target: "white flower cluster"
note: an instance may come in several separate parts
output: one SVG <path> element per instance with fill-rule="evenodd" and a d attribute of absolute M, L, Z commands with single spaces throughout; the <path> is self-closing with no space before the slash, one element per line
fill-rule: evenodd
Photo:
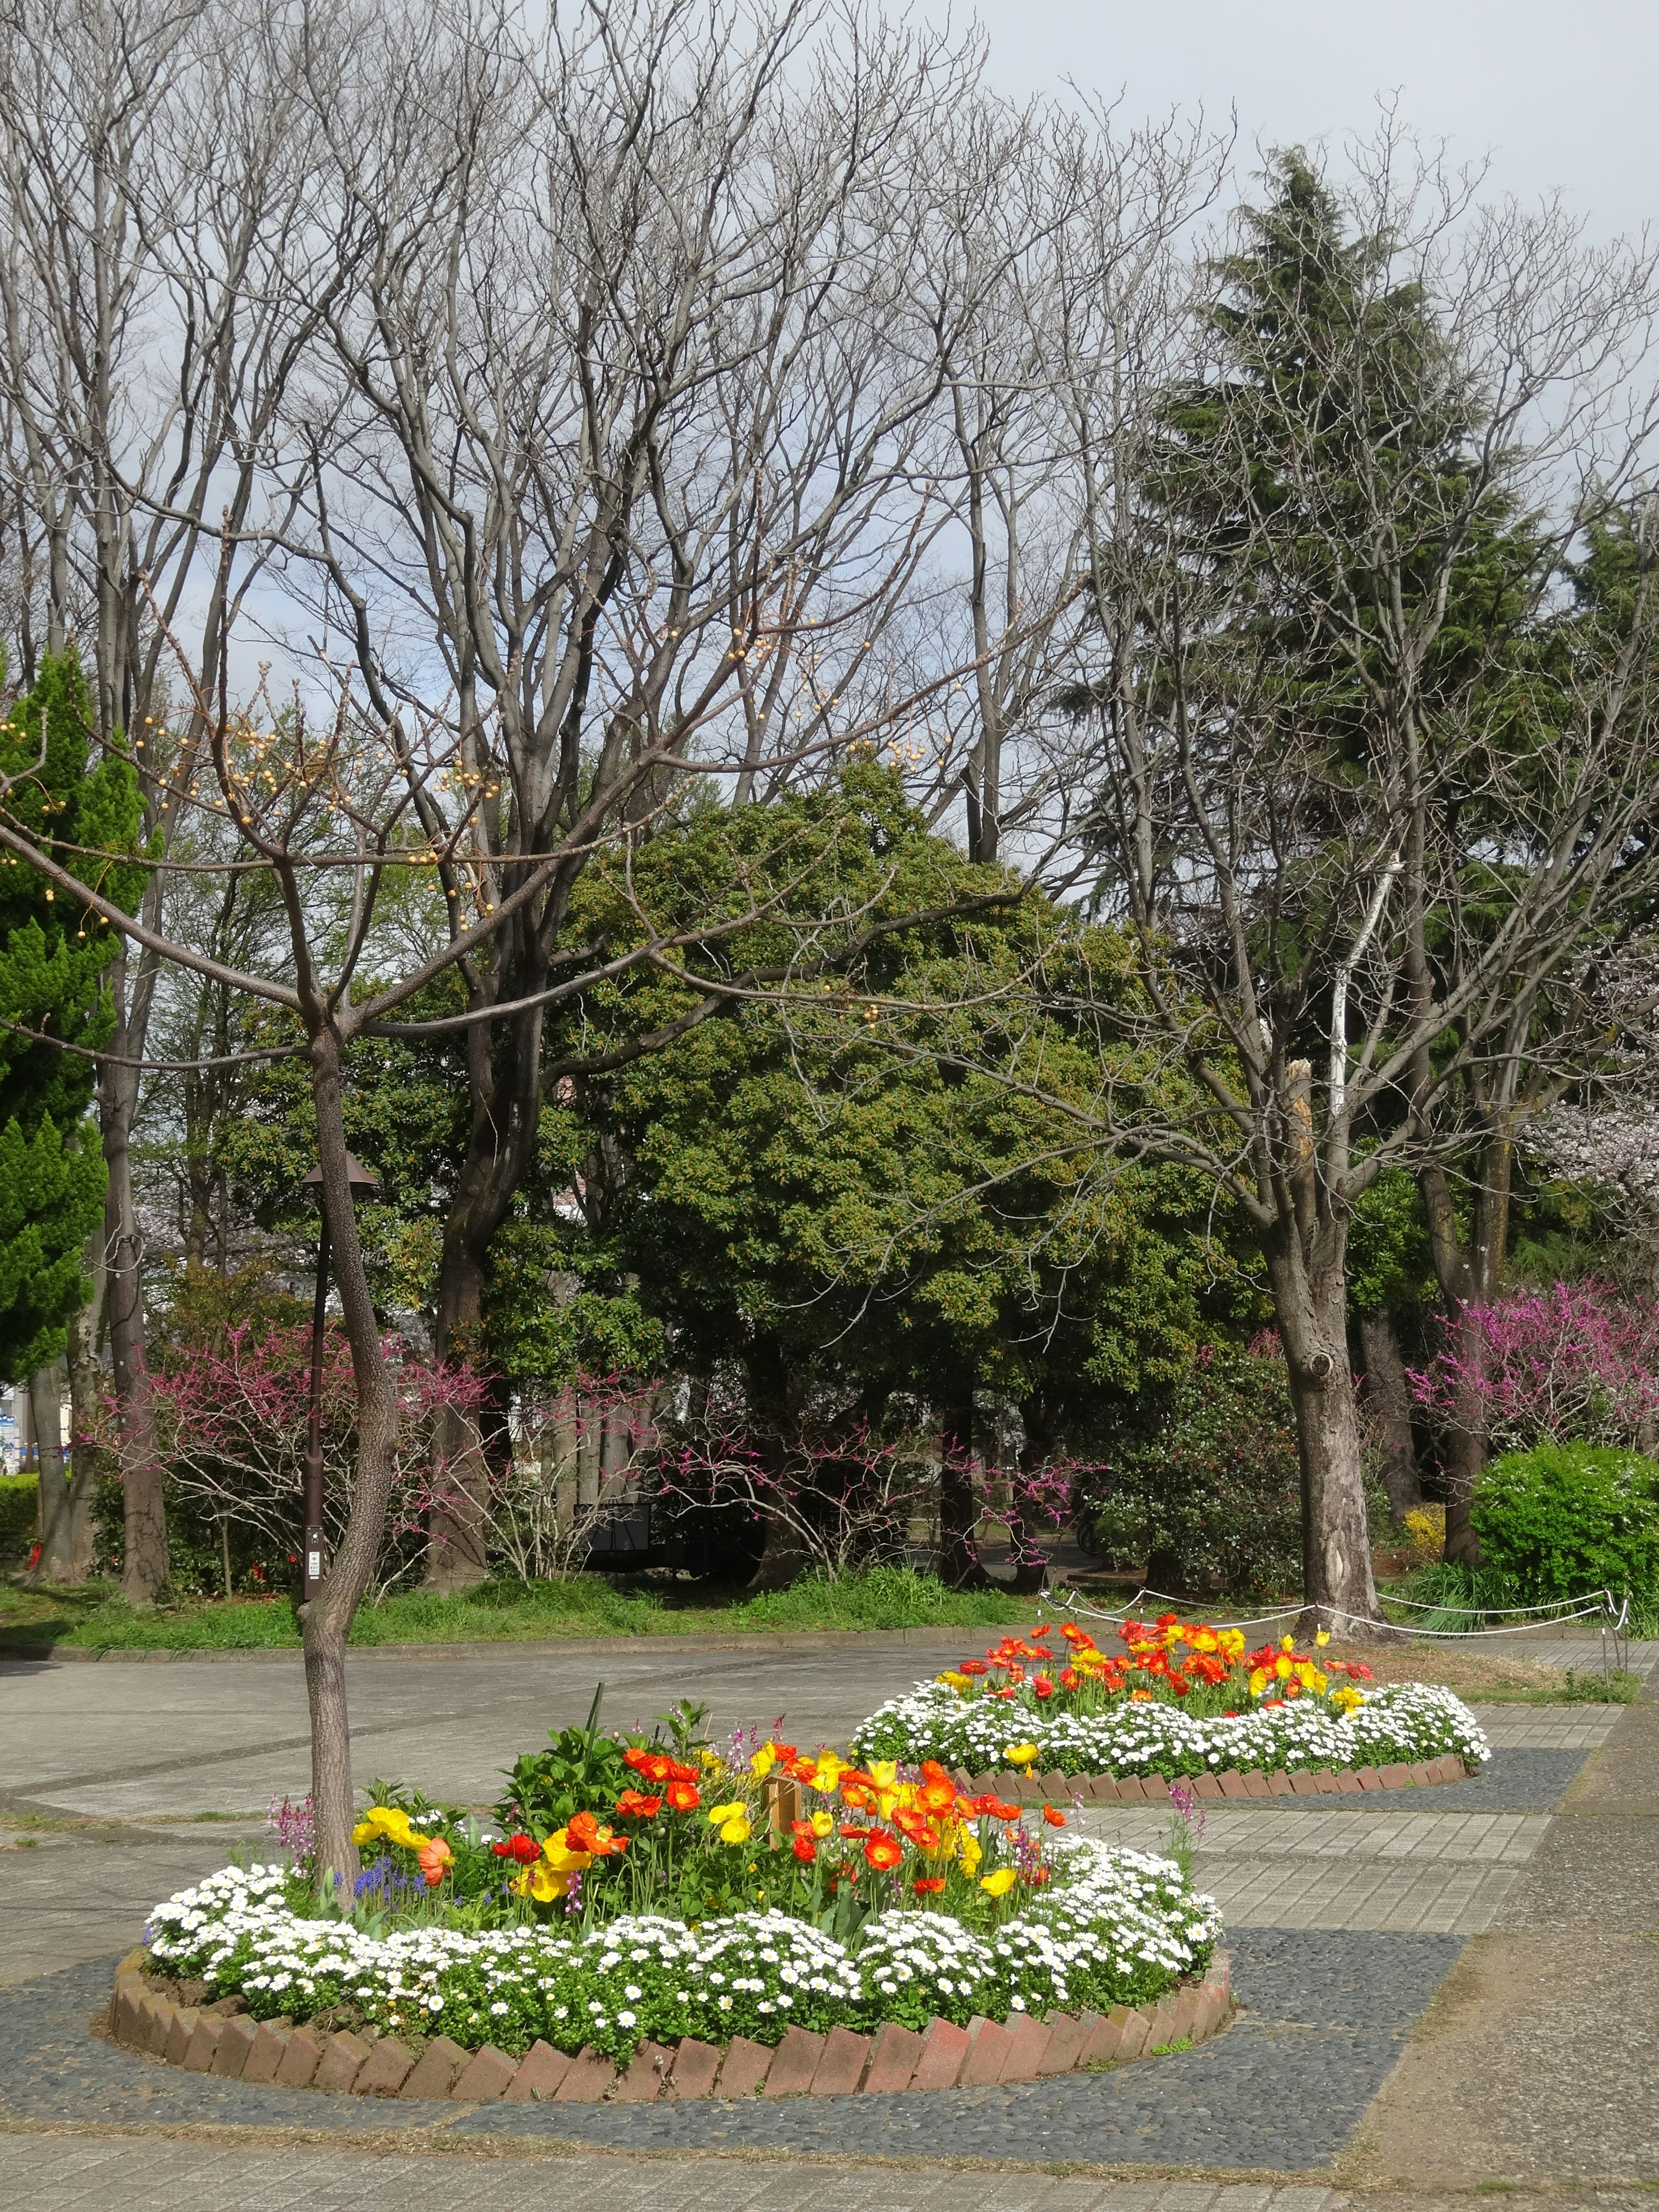
<path fill-rule="evenodd" d="M 155 1909 L 145 1935 L 154 1961 L 178 1977 L 201 1979 L 218 1993 L 240 1992 L 256 2017 L 306 2019 L 347 2007 L 357 2020 L 405 2038 L 444 2033 L 464 2045 L 522 2052 L 538 2037 L 570 2051 L 589 2043 L 623 2058 L 646 2038 L 777 2040 L 793 2021 L 819 2033 L 840 2021 L 869 2030 L 890 2019 L 917 2027 L 939 2012 L 959 2021 L 1074 2003 L 1142 2002 L 1204 1963 L 1220 1929 L 1212 1900 L 1193 1894 L 1173 1863 L 1080 1838 L 1050 1846 L 1054 1884 L 987 1937 L 938 1912 L 896 1909 L 871 1920 L 848 1946 L 777 1910 L 733 1914 L 691 1928 L 676 1918 L 628 1916 L 575 1938 L 536 1925 L 469 1933 L 431 1926 L 374 1937 L 349 1920 L 308 1917 L 289 1903 L 292 1875 L 284 1867 L 227 1868 Z"/>
<path fill-rule="evenodd" d="M 1015 1700 L 961 1696 L 948 1685 L 930 1680 L 880 1707 L 860 1724 L 853 1741 L 860 1759 L 934 1759 L 975 1774 L 1006 1768 L 1007 1751 L 1017 1741 L 1037 1746 L 1037 1769 L 1073 1774 L 1191 1774 L 1233 1769 L 1334 1770 L 1431 1759 L 1450 1751 L 1479 1763 L 1491 1756 L 1486 1739 L 1469 1709 L 1448 1689 L 1419 1683 L 1382 1686 L 1363 1693 L 1359 1705 L 1341 1716 L 1310 1698 L 1220 1717 L 1200 1717 L 1175 1702 L 1123 1700 L 1101 1711 L 1081 1712 L 1041 1703 L 1028 1693 Z"/>

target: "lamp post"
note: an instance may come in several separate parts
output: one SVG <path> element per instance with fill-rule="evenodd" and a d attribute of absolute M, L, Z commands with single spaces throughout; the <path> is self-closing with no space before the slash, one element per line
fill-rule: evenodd
<path fill-rule="evenodd" d="M 323 1468 L 321 1435 L 321 1395 L 325 1316 L 329 1278 L 330 1249 L 326 1209 L 321 1214 L 310 1361 L 307 1438 L 302 1486 L 302 1596 L 307 1603 L 316 1596 L 322 1583 L 325 1545 Z M 377 1179 L 349 1152 L 346 1156 L 348 1181 L 353 1202 L 378 1190 Z M 302 1188 L 315 1188 L 320 1204 L 322 1177 L 320 1164 L 303 1178 Z"/>

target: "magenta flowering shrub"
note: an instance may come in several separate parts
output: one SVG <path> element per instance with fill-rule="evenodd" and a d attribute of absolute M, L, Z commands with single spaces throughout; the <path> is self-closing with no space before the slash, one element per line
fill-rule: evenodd
<path fill-rule="evenodd" d="M 1443 1324 L 1443 1346 L 1425 1369 L 1409 1372 L 1418 1401 L 1443 1419 L 1472 1400 L 1484 1411 L 1487 1437 L 1494 1450 L 1524 1450 L 1545 1440 L 1627 1447 L 1646 1442 L 1659 1415 L 1659 1307 L 1592 1279 L 1466 1307 Z"/>
<path fill-rule="evenodd" d="M 308 1418 L 311 1331 L 307 1325 L 236 1326 L 210 1342 L 177 1347 L 151 1375 L 155 1437 L 173 1496 L 198 1515 L 252 1531 L 279 1553 L 296 1539 Z M 488 1395 L 483 1380 L 469 1367 L 419 1359 L 398 1337 L 385 1340 L 399 1410 L 394 1492 L 380 1589 L 400 1553 L 416 1556 L 402 1540 L 419 1534 L 432 1508 L 445 1500 L 447 1474 L 437 1443 L 445 1412 L 477 1413 Z M 349 1346 L 343 1330 L 333 1325 L 325 1329 L 320 1393 L 325 1522 L 331 1544 L 337 1540 L 348 1516 L 356 1460 L 356 1397 Z"/>

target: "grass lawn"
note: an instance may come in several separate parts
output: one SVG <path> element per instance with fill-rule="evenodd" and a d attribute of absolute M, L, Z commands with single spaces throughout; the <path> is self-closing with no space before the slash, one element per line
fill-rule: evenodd
<path fill-rule="evenodd" d="M 810 1578 L 783 1592 L 749 1597 L 665 1577 L 638 1577 L 622 1583 L 589 1576 L 562 1583 L 491 1583 L 460 1596 L 397 1595 L 359 1609 L 351 1635 L 354 1645 L 544 1640 L 554 1638 L 951 1626 L 970 1629 L 1031 1622 L 1036 1601 L 991 1593 L 954 1592 L 912 1570 L 884 1568 L 830 1583 Z M 0 1650 L 58 1645 L 105 1649 L 239 1650 L 297 1647 L 301 1638 L 287 1598 L 184 1601 L 140 1613 L 125 1605 L 114 1585 L 97 1582 L 73 1589 L 32 1589 L 14 1575 L 0 1581 Z"/>

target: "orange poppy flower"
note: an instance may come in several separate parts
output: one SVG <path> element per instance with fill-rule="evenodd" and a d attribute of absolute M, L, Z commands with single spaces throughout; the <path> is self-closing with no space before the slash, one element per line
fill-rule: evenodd
<path fill-rule="evenodd" d="M 890 1870 L 899 1864 L 902 1858 L 902 1850 L 896 1838 L 878 1832 L 870 1835 L 865 1844 L 864 1856 L 867 1863 L 873 1869 L 882 1871 Z"/>
<path fill-rule="evenodd" d="M 1066 1815 L 1054 1805 L 1045 1803 L 1042 1808 L 1042 1818 L 1047 1824 L 1057 1827 L 1065 1827 L 1067 1824 Z"/>
<path fill-rule="evenodd" d="M 663 1802 L 661 1796 L 647 1796 L 630 1788 L 621 1794 L 616 1802 L 616 1811 L 622 1815 L 643 1819 L 654 1819 L 660 1810 Z"/>
<path fill-rule="evenodd" d="M 625 1764 L 648 1780 L 660 1784 L 669 1778 L 672 1763 L 665 1754 L 649 1752 L 642 1747 L 630 1747 L 623 1755 Z"/>
<path fill-rule="evenodd" d="M 797 1860 L 806 1864 L 814 1863 L 817 1855 L 817 1844 L 809 1828 L 805 1835 L 796 1832 L 792 1839 L 792 1850 Z"/>
<path fill-rule="evenodd" d="M 697 1808 L 701 1803 L 701 1793 L 694 1783 L 678 1778 L 668 1782 L 665 1792 L 666 1800 L 672 1810 L 684 1812 Z"/>
<path fill-rule="evenodd" d="M 575 1814 L 567 1826 L 567 1839 L 571 1849 L 598 1856 L 618 1855 L 628 1848 L 629 1838 L 616 1835 L 608 1825 L 599 1824 L 591 1812 L 585 1810 Z"/>
<path fill-rule="evenodd" d="M 943 1891 L 946 1886 L 945 1877 L 918 1877 L 911 1885 L 914 1893 L 919 1895 L 936 1894 Z"/>
<path fill-rule="evenodd" d="M 917 1802 L 927 1812 L 936 1814 L 948 1813 L 955 1807 L 957 1794 L 954 1786 L 947 1781 L 927 1781 L 917 1790 Z"/>

